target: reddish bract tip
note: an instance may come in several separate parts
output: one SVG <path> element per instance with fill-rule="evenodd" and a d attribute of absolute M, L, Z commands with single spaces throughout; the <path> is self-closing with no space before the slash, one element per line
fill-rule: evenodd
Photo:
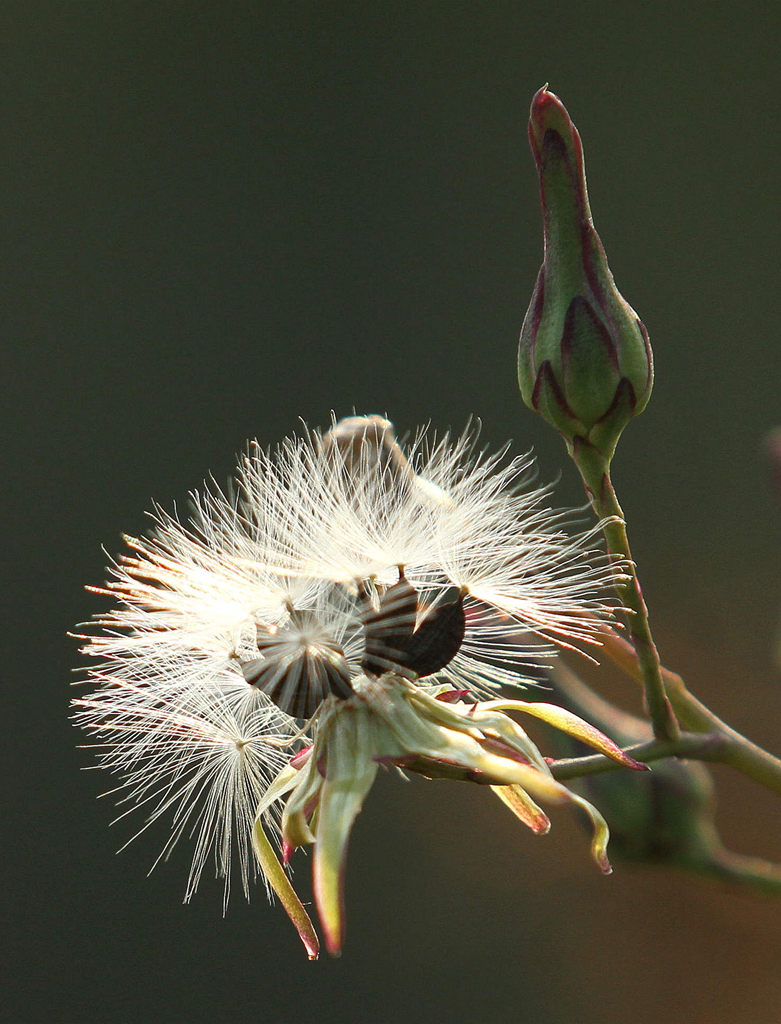
<path fill-rule="evenodd" d="M 282 842 L 282 857 L 283 865 L 287 866 L 293 853 L 295 852 L 295 848 L 287 841 L 283 839 Z"/>
<path fill-rule="evenodd" d="M 541 811 L 538 813 L 529 817 L 526 824 L 535 835 L 544 835 L 548 834 L 551 828 L 551 823 L 549 818 Z"/>
<path fill-rule="evenodd" d="M 342 954 L 342 936 L 331 932 L 325 927 L 323 928 L 324 936 L 324 944 L 329 955 L 334 958 L 339 958 Z"/>
<path fill-rule="evenodd" d="M 457 689 L 453 690 L 447 691 L 437 695 L 436 699 L 445 703 L 457 703 L 463 700 L 469 696 L 469 691 L 466 689 Z"/>
<path fill-rule="evenodd" d="M 310 745 L 302 749 L 292 756 L 289 762 L 290 766 L 296 769 L 302 768 L 308 761 L 314 745 L 310 744 Z"/>

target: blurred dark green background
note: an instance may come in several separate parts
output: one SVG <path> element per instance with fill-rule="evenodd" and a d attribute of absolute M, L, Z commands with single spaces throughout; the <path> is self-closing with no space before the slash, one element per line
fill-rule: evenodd
<path fill-rule="evenodd" d="M 619 285 L 651 330 L 659 374 L 652 404 L 622 440 L 615 472 L 663 655 L 729 721 L 779 751 L 781 699 L 770 643 L 781 613 L 780 514 L 762 457 L 762 436 L 781 419 L 779 341 L 780 19 L 773 5 L 754 3 L 201 3 L 27 2 L 0 3 L 0 82 L 4 370 L 4 542 L 11 565 L 4 586 L 7 786 L 3 896 L 10 901 L 2 1010 L 7 1021 L 449 1022 L 778 1024 L 781 995 L 778 959 L 780 904 L 649 869 L 621 866 L 606 880 L 588 862 L 587 842 L 567 813 L 556 813 L 552 835 L 534 840 L 488 793 L 474 788 L 382 778 L 358 823 L 350 853 L 347 944 L 343 960 L 308 965 L 282 911 L 237 901 L 223 921 L 220 884 L 207 881 L 192 906 L 181 906 L 189 850 L 144 876 L 164 838 L 161 829 L 115 856 L 132 829 L 126 821 L 109 830 L 108 778 L 79 769 L 92 761 L 67 721 L 68 681 L 78 657 L 64 633 L 99 607 L 82 585 L 98 582 L 122 531 L 142 531 L 152 497 L 169 507 L 210 471 L 223 480 L 247 436 L 271 443 L 306 421 L 324 425 L 331 410 L 387 412 L 403 432 L 424 421 L 460 427 L 471 413 L 482 416 L 486 441 L 536 447 L 545 479 L 561 473 L 560 501 L 583 501 L 558 439 L 519 403 L 514 377 L 515 342 L 541 256 L 540 216 L 524 121 L 531 96 L 546 80 L 566 102 L 585 139 L 592 208 Z M 780 858 L 781 804 L 735 777 L 721 774 L 721 826 L 733 847 Z"/>

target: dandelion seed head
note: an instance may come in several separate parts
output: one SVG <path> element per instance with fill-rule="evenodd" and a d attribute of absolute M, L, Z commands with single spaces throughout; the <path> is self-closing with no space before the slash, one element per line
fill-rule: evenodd
<path fill-rule="evenodd" d="M 172 830 L 160 857 L 166 857 L 180 838 L 189 837 L 195 849 L 185 899 L 193 895 L 210 858 L 228 893 L 233 863 L 246 893 L 255 870 L 249 841 L 255 812 L 270 781 L 297 749 L 299 726 L 331 694 L 342 699 L 365 686 L 367 677 L 391 671 L 433 687 L 449 684 L 477 695 L 522 682 L 558 647 L 593 642 L 612 605 L 604 594 L 617 573 L 598 544 L 599 527 L 573 533 L 569 514 L 550 508 L 550 489 L 537 485 L 533 458 L 481 451 L 473 426 L 456 436 L 420 430 L 406 446 L 398 445 L 388 420 L 371 417 L 335 422 L 327 434 L 306 431 L 268 452 L 251 442 L 227 489 L 213 483 L 191 494 L 187 517 L 154 507 L 150 532 L 142 538 L 127 538 L 127 551 L 109 565 L 109 581 L 98 590 L 115 602 L 83 635 L 93 691 L 74 702 L 76 722 L 97 742 L 99 763 L 116 776 L 120 806 L 146 815 L 140 831 L 167 817 Z"/>

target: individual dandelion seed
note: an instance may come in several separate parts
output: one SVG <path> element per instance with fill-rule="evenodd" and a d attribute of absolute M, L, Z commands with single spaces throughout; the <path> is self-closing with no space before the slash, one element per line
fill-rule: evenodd
<path fill-rule="evenodd" d="M 594 545 L 597 528 L 578 533 L 568 529 L 569 515 L 548 507 L 549 488 L 536 486 L 533 459 L 479 451 L 476 428 L 438 438 L 423 429 L 404 447 L 397 442 L 390 423 L 377 417 L 352 417 L 323 434 L 308 431 L 268 452 L 251 443 L 230 486 L 193 492 L 187 520 L 155 508 L 149 536 L 127 539 L 128 551 L 111 565 L 109 582 L 99 591 L 115 600 L 114 609 L 96 618 L 82 650 L 97 661 L 87 674 L 96 689 L 75 702 L 75 720 L 99 742 L 99 762 L 117 777 L 116 793 L 129 811 L 138 806 L 149 825 L 169 816 L 172 830 L 161 857 L 184 836 L 194 839 L 194 858 L 185 898 L 193 896 L 210 855 L 228 890 L 232 862 L 237 863 L 245 893 L 255 870 L 249 844 L 265 850 L 261 862 L 278 894 L 287 885 L 257 833 L 256 807 L 273 834 L 279 779 L 301 745 L 320 736 L 321 709 L 366 704 L 385 707 L 390 693 L 400 709 L 424 705 L 400 696 L 399 685 L 438 695 L 437 716 L 446 700 L 483 697 L 505 684 L 519 684 L 559 646 L 597 641 L 600 621 L 612 615 L 606 590 L 621 571 Z M 386 742 L 377 747 L 376 761 L 407 766 L 463 764 L 466 778 L 480 769 L 451 743 L 417 750 L 407 734 L 395 756 Z M 550 794 L 542 757 L 535 752 L 535 785 Z M 496 771 L 497 784 L 518 774 Z"/>
<path fill-rule="evenodd" d="M 255 697 L 238 704 L 218 684 L 209 686 L 202 681 L 174 698 L 117 676 L 95 672 L 102 686 L 88 697 L 73 700 L 75 722 L 93 737 L 99 764 L 119 779 L 113 792 L 124 815 L 139 810 L 147 819 L 133 838 L 163 818 L 170 821 L 171 832 L 157 860 L 166 858 L 184 835 L 194 839 L 193 859 L 185 893 L 185 903 L 194 895 L 210 855 L 214 858 L 216 874 L 224 879 L 225 904 L 229 898 L 232 864 L 237 861 L 243 890 L 249 898 L 249 881 L 258 871 L 249 843 L 258 805 L 273 778 L 290 759 L 291 720 L 265 699 Z M 273 812 L 266 816 L 268 826 L 277 828 Z"/>

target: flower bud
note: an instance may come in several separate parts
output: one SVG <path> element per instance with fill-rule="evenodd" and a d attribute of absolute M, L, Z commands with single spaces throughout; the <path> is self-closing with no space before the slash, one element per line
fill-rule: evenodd
<path fill-rule="evenodd" d="M 652 352 L 645 327 L 617 289 L 600 240 L 591 219 L 580 136 L 561 101 L 544 87 L 533 98 L 529 124 L 529 137 L 539 176 L 544 226 L 544 258 L 521 332 L 518 367 L 520 388 L 524 402 L 538 412 L 562 434 L 571 448 L 578 437 L 590 443 L 609 462 L 620 434 L 631 417 L 641 412 L 649 399 L 653 378 Z"/>
<path fill-rule="evenodd" d="M 713 787 L 709 771 L 701 764 L 669 759 L 654 762 L 651 771 L 641 776 L 631 773 L 607 773 L 588 776 L 573 780 L 570 784 L 589 799 L 598 799 L 611 829 L 614 850 L 622 859 L 640 862 L 692 864 L 704 858 L 713 833 Z M 570 670 L 558 664 L 553 680 L 553 698 L 565 708 L 588 719 L 597 728 L 607 731 L 624 747 L 651 740 L 652 732 L 646 721 L 617 708 L 585 686 Z M 549 736 L 549 744 L 559 757 L 577 757 L 587 753 L 585 748 L 558 730 Z"/>
<path fill-rule="evenodd" d="M 715 825 L 715 797 L 713 781 L 709 770 L 701 763 L 671 758 L 653 763 L 651 772 L 641 780 L 611 773 L 584 778 L 576 788 L 591 800 L 598 799 L 613 834 L 613 850 L 618 858 L 627 861 L 673 865 L 705 872 L 721 845 Z M 630 733 L 636 743 L 639 732 L 630 729 L 619 737 L 626 743 L 630 743 Z M 644 741 L 650 738 L 650 729 L 643 732 Z"/>

